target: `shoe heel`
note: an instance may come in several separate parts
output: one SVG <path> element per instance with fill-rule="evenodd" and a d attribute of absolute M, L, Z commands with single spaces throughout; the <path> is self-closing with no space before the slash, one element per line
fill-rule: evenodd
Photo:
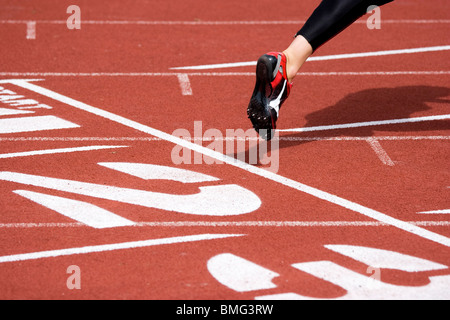
<path fill-rule="evenodd" d="M 270 96 L 272 93 L 271 80 L 272 82 L 271 76 L 272 72 L 271 71 L 271 62 L 267 56 L 263 55 L 258 59 L 257 64 L 256 70 L 257 82 L 259 85 L 259 90 L 264 89 L 266 96 Z"/>

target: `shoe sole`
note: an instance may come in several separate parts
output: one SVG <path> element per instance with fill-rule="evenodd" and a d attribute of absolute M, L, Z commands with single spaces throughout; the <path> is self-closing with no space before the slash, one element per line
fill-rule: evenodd
<path fill-rule="evenodd" d="M 255 88 L 250 101 L 247 111 L 248 118 L 250 119 L 254 128 L 260 135 L 264 139 L 269 140 L 272 138 L 275 127 L 274 114 L 276 111 L 269 108 L 269 100 L 266 98 L 272 94 L 271 79 L 273 72 L 271 69 L 271 63 L 266 56 L 263 56 L 258 59 L 256 70 L 256 81 Z"/>

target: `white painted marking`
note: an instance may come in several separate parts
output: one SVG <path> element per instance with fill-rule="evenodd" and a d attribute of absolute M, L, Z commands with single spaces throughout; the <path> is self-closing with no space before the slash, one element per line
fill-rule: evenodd
<path fill-rule="evenodd" d="M 176 181 L 184 183 L 193 183 L 217 181 L 220 180 L 215 177 L 196 172 L 179 168 L 158 165 L 137 163 L 122 163 L 106 162 L 104 163 L 98 163 L 99 165 L 122 172 L 147 180 L 155 180 L 155 179 Z"/>
<path fill-rule="evenodd" d="M 224 21 L 198 20 L 184 21 L 140 20 L 83 20 L 83 24 L 92 25 L 151 25 L 181 25 L 204 26 L 238 25 L 247 25 L 251 26 L 256 25 L 302 25 L 307 21 L 303 20 L 246 20 Z M 387 19 L 382 22 L 386 24 L 446 24 L 450 23 L 450 20 L 446 19 Z M 19 20 L 6 19 L 0 20 L 0 24 L 26 24 L 28 20 Z M 38 20 L 39 24 L 66 24 L 67 20 Z M 366 21 L 358 20 L 355 24 L 366 24 Z"/>
<path fill-rule="evenodd" d="M 368 138 L 366 141 L 374 151 L 382 163 L 388 166 L 394 166 L 395 164 L 391 159 L 384 149 L 382 147 L 378 140 L 375 138 Z"/>
<path fill-rule="evenodd" d="M 399 270 L 407 272 L 416 272 L 448 269 L 448 266 L 440 264 L 423 259 L 387 250 L 366 247 L 346 245 L 325 245 L 326 248 L 333 251 L 356 260 L 374 268 L 382 268 Z"/>
<path fill-rule="evenodd" d="M 145 207 L 196 215 L 224 216 L 245 214 L 257 210 L 261 204 L 261 200 L 253 193 L 247 189 L 234 184 L 209 186 L 199 187 L 200 192 L 195 194 L 183 195 L 170 194 L 110 186 L 106 185 L 87 183 L 76 181 L 59 179 L 12 172 L 0 172 L 0 180 L 2 180 L 67 192 L 141 206 Z"/>
<path fill-rule="evenodd" d="M 22 152 L 4 154 L 0 154 L 0 159 L 6 159 L 11 158 L 24 157 L 40 155 L 54 154 L 63 153 L 67 153 L 87 151 L 100 150 L 105 149 L 120 148 L 124 148 L 129 146 L 87 146 L 85 147 L 64 148 L 54 149 L 38 150 Z"/>
<path fill-rule="evenodd" d="M 57 212 L 69 218 L 80 222 L 88 226 L 99 229 L 117 227 L 130 226 L 134 224 L 134 222 L 124 218 L 104 209 L 89 203 L 81 201 L 40 193 L 23 190 L 16 190 L 15 193 Z"/>
<path fill-rule="evenodd" d="M 19 109 L 26 108 L 37 108 L 34 106 L 39 104 L 36 100 L 32 99 L 18 99 L 20 100 L 11 101 L 7 102 L 10 106 L 19 107 Z M 30 106 L 30 105 L 34 107 L 21 107 L 24 106 Z"/>
<path fill-rule="evenodd" d="M 95 107 L 91 106 L 29 82 L 22 80 L 10 80 L 10 82 L 16 85 L 64 103 L 93 114 L 103 117 L 112 121 L 134 129 L 160 138 L 170 142 L 200 153 L 204 155 L 223 162 L 246 171 L 297 190 L 342 207 L 364 215 L 378 221 L 389 224 L 400 229 L 418 236 L 438 243 L 448 247 L 450 246 L 450 239 L 444 236 L 410 224 L 377 211 L 348 200 L 304 184 L 258 167 L 251 165 L 229 156 L 223 154 L 202 146 L 171 135 L 161 131 Z"/>
<path fill-rule="evenodd" d="M 168 69 L 170 70 L 206 70 L 213 69 L 230 68 L 239 67 L 256 66 L 257 62 L 258 61 L 248 61 L 250 62 L 246 62 L 226 63 L 215 64 L 201 65 L 194 66 L 178 67 L 174 67 Z"/>
<path fill-rule="evenodd" d="M 81 247 L 65 249 L 45 251 L 29 253 L 4 256 L 0 257 L 0 263 L 32 260 L 44 258 L 48 258 L 72 255 L 121 250 L 126 249 L 130 249 L 161 245 L 192 242 L 197 241 L 220 239 L 243 236 L 239 234 L 200 234 L 198 235 L 185 236 L 157 239 L 120 243 L 101 245 Z"/>
<path fill-rule="evenodd" d="M 81 126 L 54 116 L 36 116 L 34 117 L 26 117 L 16 118 L 0 119 L 0 134 L 11 133 L 28 132 L 49 130 L 77 128 Z"/>
<path fill-rule="evenodd" d="M 430 283 L 420 287 L 394 285 L 382 282 L 374 278 L 366 276 L 348 269 L 329 261 L 315 261 L 295 264 L 291 265 L 295 268 L 321 279 L 332 283 L 345 289 L 347 292 L 344 296 L 337 298 L 348 300 L 359 299 L 368 300 L 418 300 L 430 300 L 441 299 L 445 300 L 450 298 L 450 292 L 448 289 L 450 286 L 450 275 L 429 277 Z M 302 296 L 299 295 L 299 299 L 311 299 L 310 297 Z M 268 299 L 270 297 L 259 297 Z"/>
<path fill-rule="evenodd" d="M 255 297 L 255 300 L 261 300 L 280 301 L 289 301 L 302 300 L 309 299 L 296 293 L 289 292 L 291 293 L 283 293 L 270 295 L 260 296 Z"/>
<path fill-rule="evenodd" d="M 10 83 L 10 84 L 14 81 L 27 81 L 31 82 L 36 81 L 42 81 L 45 79 L 0 79 L 0 84 L 6 83 Z"/>
<path fill-rule="evenodd" d="M 342 129 L 364 127 L 372 126 L 389 125 L 396 124 L 411 123 L 431 121 L 447 120 L 450 119 L 450 113 L 445 115 L 428 116 L 420 117 L 408 118 L 377 121 L 373 121 L 352 123 L 346 124 L 330 125 L 310 127 L 299 128 L 291 129 L 280 129 L 279 132 L 303 132 L 322 131 Z"/>
<path fill-rule="evenodd" d="M 441 140 L 443 141 L 450 140 L 450 136 L 375 136 L 371 137 L 363 136 L 360 137 L 356 136 L 322 137 L 303 137 L 281 136 L 277 138 L 281 141 L 362 141 L 366 141 L 371 138 L 373 138 L 379 141 L 410 141 L 433 140 Z M 62 141 L 66 142 L 77 141 L 99 141 L 118 142 L 116 141 L 125 142 L 130 141 L 151 142 L 167 141 L 157 137 L 0 137 L 0 142 L 7 141 L 11 142 L 24 141 Z M 227 141 L 234 140 L 239 141 L 244 138 L 234 136 L 232 137 L 221 137 L 207 138 L 199 137 L 183 138 L 190 141 Z M 261 138 L 249 137 L 246 140 L 258 140 Z"/>
<path fill-rule="evenodd" d="M 418 53 L 430 52 L 443 51 L 450 50 L 450 44 L 445 46 L 439 46 L 416 48 L 409 49 L 391 50 L 371 52 L 356 53 L 346 54 L 339 54 L 333 55 L 311 57 L 306 62 L 321 61 L 336 60 L 356 58 L 367 57 L 381 56 L 392 55 L 407 54 Z M 210 69 L 227 68 L 249 66 L 255 66 L 257 61 L 250 61 L 248 62 L 226 63 L 193 66 L 181 67 L 175 67 L 169 69 L 171 70 L 203 70 Z"/>
<path fill-rule="evenodd" d="M 250 261 L 229 253 L 224 253 L 213 257 L 207 261 L 207 269 L 218 282 L 231 289 L 238 292 L 244 292 L 267 289 L 276 288 L 276 286 L 272 281 L 272 279 L 279 276 L 279 274 L 258 265 Z"/>
<path fill-rule="evenodd" d="M 36 21 L 28 21 L 26 24 L 27 28 L 26 39 L 32 40 L 36 39 Z"/>
<path fill-rule="evenodd" d="M 27 114 L 34 113 L 34 111 L 25 111 L 13 109 L 5 108 L 0 108 L 0 116 L 11 115 Z"/>
<path fill-rule="evenodd" d="M 7 94 L 5 95 L 0 95 L 0 101 L 4 103 L 9 104 L 11 99 L 12 100 L 21 99 L 25 97 L 21 95 L 15 95 Z"/>
<path fill-rule="evenodd" d="M 171 72 L 161 73 L 157 73 L 143 72 L 139 73 L 135 72 L 92 72 L 88 73 L 66 72 L 0 72 L 0 76 L 5 77 L 30 77 L 34 76 L 47 77 L 171 77 L 180 75 L 180 73 Z M 300 76 L 387 76 L 410 75 L 429 75 L 436 76 L 450 75 L 450 71 L 441 70 L 439 71 L 380 71 L 358 72 L 301 72 L 297 74 Z M 227 77 L 236 76 L 242 76 L 255 77 L 255 72 L 186 72 L 185 74 L 190 77 L 191 76 L 212 77 L 219 76 Z M 0 83 L 9 83 L 11 80 L 0 80 Z M 23 81 L 30 81 L 27 79 L 23 79 Z M 39 79 L 35 79 L 34 81 L 39 81 Z"/>
<path fill-rule="evenodd" d="M 419 214 L 450 214 L 450 209 L 445 209 L 443 210 L 439 210 L 429 211 L 419 212 Z"/>
<path fill-rule="evenodd" d="M 176 227 L 219 227 L 240 227 L 265 228 L 270 227 L 281 228 L 286 227 L 290 228 L 294 227 L 305 228 L 326 227 L 324 228 L 347 227 L 385 227 L 391 225 L 375 221 L 288 221 L 167 221 L 165 222 L 136 222 L 132 227 L 167 227 L 171 228 Z M 47 223 L 0 223 L 0 228 L 64 228 L 85 227 L 85 225 L 80 223 L 54 223 L 51 222 Z M 409 221 L 408 223 L 412 225 L 431 227 L 446 227 L 450 226 L 450 221 Z"/>
<path fill-rule="evenodd" d="M 193 95 L 193 94 L 190 83 L 189 76 L 186 74 L 177 74 L 177 76 L 182 93 L 182 95 L 188 96 Z"/>

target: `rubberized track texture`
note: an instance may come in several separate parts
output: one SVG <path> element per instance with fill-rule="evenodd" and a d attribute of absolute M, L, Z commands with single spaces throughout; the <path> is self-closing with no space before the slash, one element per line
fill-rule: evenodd
<path fill-rule="evenodd" d="M 267 1 L 199 1 L 77 1 L 77 7 L 67 0 L 18 1 L 0 0 L 0 205 L 0 299 L 147 299 L 152 300 L 449 299 L 450 275 L 450 170 L 449 4 L 447 0 L 398 0 L 366 15 L 319 50 L 304 65 L 278 118 L 276 139 L 268 143 L 255 136 L 245 113 L 254 84 L 256 59 L 265 52 L 285 49 L 319 1 Z M 367 23 L 378 17 L 380 29 Z"/>

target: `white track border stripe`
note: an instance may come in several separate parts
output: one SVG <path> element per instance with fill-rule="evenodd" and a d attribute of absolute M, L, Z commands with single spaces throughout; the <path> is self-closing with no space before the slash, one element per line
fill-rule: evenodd
<path fill-rule="evenodd" d="M 240 76 L 255 77 L 255 72 L 184 72 L 186 73 L 172 72 L 157 73 L 149 72 L 88 72 L 79 73 L 73 72 L 0 72 L 1 77 L 74 77 L 175 77 L 173 76 L 180 77 L 180 75 L 207 77 L 227 77 Z M 441 76 L 446 75 L 450 75 L 450 71 L 440 70 L 442 71 L 379 71 L 345 72 L 301 72 L 297 74 L 300 76 L 309 76 L 313 77 L 326 76 L 377 76 L 420 75 Z M 0 80 L 0 83 L 5 83 L 10 82 L 10 80 Z M 42 79 L 30 79 L 29 81 L 38 81 Z"/>
<path fill-rule="evenodd" d="M 162 222 L 138 222 L 127 227 L 137 228 L 138 227 L 166 227 L 170 228 L 177 227 L 251 227 L 383 227 L 391 225 L 376 221 L 168 221 Z M 86 224 L 74 222 L 75 223 L 42 222 L 44 223 L 0 223 L 0 228 L 67 228 L 86 227 Z M 409 221 L 410 224 L 418 226 L 445 227 L 450 225 L 450 221 Z"/>
<path fill-rule="evenodd" d="M 323 56 L 316 56 L 308 58 L 306 62 L 321 61 L 336 60 L 356 58 L 369 57 L 379 56 L 394 55 L 404 54 L 421 53 L 428 52 L 445 51 L 450 50 L 450 45 L 446 45 L 440 46 L 425 47 L 405 49 L 393 50 L 389 50 L 370 52 L 355 53 L 345 54 L 339 54 Z M 211 69 L 226 68 L 248 66 L 256 66 L 256 61 L 249 61 L 247 62 L 225 63 L 193 66 L 181 67 L 177 67 L 169 68 L 172 70 L 200 70 Z"/>
<path fill-rule="evenodd" d="M 450 120 L 450 114 L 446 114 L 444 115 L 439 115 L 419 117 L 386 120 L 376 121 L 362 122 L 343 124 L 308 127 L 289 129 L 280 129 L 279 132 L 303 132 L 322 131 L 342 129 L 362 127 L 375 126 L 396 124 L 411 123 L 431 121 L 444 120 Z"/>
<path fill-rule="evenodd" d="M 445 246 L 450 247 L 450 239 L 444 236 L 410 224 L 369 208 L 337 196 L 315 188 L 266 170 L 246 163 L 234 158 L 202 146 L 171 135 L 162 131 L 147 126 L 112 113 L 86 104 L 24 80 L 12 80 L 11 83 L 21 87 L 74 107 L 134 129 L 160 138 L 233 166 L 254 174 L 279 183 L 283 185 L 308 194 L 318 198 L 359 213 L 378 221 L 388 224 L 426 239 L 436 242 Z"/>
<path fill-rule="evenodd" d="M 281 141 L 361 141 L 366 141 L 370 139 L 375 139 L 381 141 L 409 141 L 432 140 L 441 140 L 443 141 L 450 140 L 450 136 L 433 136 L 428 136 L 359 136 L 341 136 L 337 137 L 329 136 L 331 137 L 323 136 L 312 137 L 288 136 L 281 136 L 277 139 Z M 47 141 L 60 141 L 64 142 L 83 141 L 115 142 L 153 142 L 166 141 L 157 137 L 91 137 L 46 137 L 42 136 L 40 137 L 0 137 L 0 142 L 11 142 L 40 141 L 38 142 Z M 228 141 L 232 140 L 241 141 L 245 138 L 235 137 L 220 137 L 208 138 L 198 137 L 186 138 L 186 140 L 193 141 L 204 141 L 208 142 L 213 141 Z M 253 137 L 249 137 L 245 140 L 258 140 L 261 138 Z"/>
<path fill-rule="evenodd" d="M 301 26 L 307 21 L 303 20 L 245 20 L 223 21 L 216 21 L 212 20 L 204 21 L 200 20 L 196 21 L 189 21 L 151 20 L 83 20 L 82 23 L 88 25 L 143 25 L 141 26 L 150 25 L 185 25 L 200 26 L 229 25 L 288 25 L 292 24 Z M 384 24 L 446 24 L 450 23 L 450 20 L 446 19 L 386 19 L 381 22 Z M 43 24 L 66 24 L 67 20 L 37 20 L 36 23 Z M 7 20 L 0 20 L 0 24 L 26 24 L 29 20 Z M 354 23 L 362 24 L 366 24 L 366 20 L 359 20 Z"/>
<path fill-rule="evenodd" d="M 71 148 L 64 148 L 52 149 L 38 150 L 22 152 L 2 154 L 0 154 L 0 159 L 4 159 L 22 157 L 41 155 L 53 154 L 64 153 L 70 153 L 75 152 L 90 151 L 106 149 L 119 148 L 124 148 L 129 146 L 110 146 L 98 145 L 96 146 L 77 147 Z"/>
<path fill-rule="evenodd" d="M 119 250 L 126 249 L 139 248 L 151 246 L 199 241 L 244 236 L 237 234 L 199 234 L 201 235 L 196 235 L 147 240 L 112 244 L 100 245 L 63 249 L 20 254 L 5 256 L 0 257 L 0 263 L 22 261 L 63 256 L 81 254 Z"/>

